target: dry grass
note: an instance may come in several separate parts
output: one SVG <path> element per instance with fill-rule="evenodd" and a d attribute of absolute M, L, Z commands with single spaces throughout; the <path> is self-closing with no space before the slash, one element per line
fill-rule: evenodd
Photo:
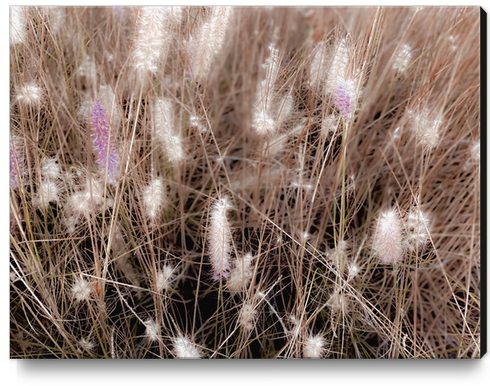
<path fill-rule="evenodd" d="M 139 8 L 67 8 L 21 7 L 10 46 L 10 91 L 11 180 L 10 197 L 10 358 L 158 358 L 189 357 L 222 358 L 474 358 L 480 356 L 480 39 L 479 8 L 239 8 L 185 7 L 149 13 Z M 99 127 L 90 113 L 97 98 L 105 113 L 107 135 L 93 139 Z M 117 165 L 115 182 L 104 167 L 107 160 Z M 96 154 L 100 144 L 101 140 L 108 153 Z"/>

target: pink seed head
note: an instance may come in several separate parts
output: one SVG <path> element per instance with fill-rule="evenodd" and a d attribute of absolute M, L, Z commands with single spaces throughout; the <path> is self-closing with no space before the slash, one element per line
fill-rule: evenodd
<path fill-rule="evenodd" d="M 116 184 L 118 175 L 118 170 L 119 160 L 115 150 L 115 133 L 111 131 L 106 119 L 105 113 L 98 99 L 96 100 L 92 108 L 92 123 L 93 127 L 92 136 L 92 140 L 94 148 L 98 156 L 98 164 L 102 170 L 107 172 L 107 179 L 109 183 Z"/>

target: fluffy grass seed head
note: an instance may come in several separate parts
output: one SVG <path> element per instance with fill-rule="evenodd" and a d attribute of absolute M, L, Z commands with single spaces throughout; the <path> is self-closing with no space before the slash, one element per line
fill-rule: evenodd
<path fill-rule="evenodd" d="M 141 79 L 149 74 L 156 73 L 159 66 L 165 62 L 168 49 L 170 36 L 167 26 L 168 7 L 141 7 L 138 11 L 137 15 L 132 57 L 133 55 L 133 64 L 136 72 Z"/>
<path fill-rule="evenodd" d="M 17 94 L 15 100 L 21 105 L 27 107 L 40 108 L 43 98 L 43 92 L 42 88 L 38 86 L 38 84 L 34 81 L 32 81 L 20 87 L 17 90 Z"/>
<path fill-rule="evenodd" d="M 193 75 L 198 81 L 202 81 L 207 78 L 214 57 L 221 50 L 225 37 L 232 7 L 218 6 L 213 8 L 211 18 L 201 26 L 198 36 L 191 41 L 190 52 L 190 63 Z"/>
<path fill-rule="evenodd" d="M 42 167 L 42 177 L 45 179 L 53 181 L 57 180 L 60 176 L 60 168 L 56 160 L 56 159 L 51 158 L 47 157 L 43 159 L 41 169 Z"/>
<path fill-rule="evenodd" d="M 419 145 L 424 149 L 429 150 L 437 147 L 440 141 L 440 129 L 443 122 L 439 114 L 434 117 L 426 107 L 416 112 L 409 110 L 408 115 L 411 122 L 411 128 Z"/>
<path fill-rule="evenodd" d="M 373 241 L 373 248 L 378 259 L 381 264 L 397 264 L 402 262 L 403 258 L 403 253 L 402 228 L 398 214 L 398 213 L 394 208 L 381 213 L 376 221 L 375 230 Z"/>
<path fill-rule="evenodd" d="M 330 134 L 334 134 L 336 132 L 338 125 L 339 119 L 340 118 L 333 114 L 331 114 L 322 119 L 321 128 L 321 137 L 323 138 L 327 138 Z"/>
<path fill-rule="evenodd" d="M 430 223 L 428 215 L 417 208 L 413 208 L 409 213 L 405 220 L 406 238 L 408 250 L 409 249 L 413 251 L 419 250 L 425 246 L 429 237 L 429 230 Z"/>
<path fill-rule="evenodd" d="M 213 280 L 219 280 L 222 276 L 226 278 L 229 274 L 232 236 L 230 225 L 227 218 L 227 212 L 231 205 L 227 196 L 215 202 L 211 211 L 209 237 L 209 247 L 213 276 Z"/>
<path fill-rule="evenodd" d="M 155 135 L 156 139 L 160 142 L 165 153 L 169 161 L 176 167 L 180 165 L 184 158 L 185 154 L 181 137 L 175 133 L 174 126 L 175 122 L 174 117 L 174 108 L 172 102 L 166 99 L 156 99 L 154 106 L 154 115 Z"/>
<path fill-rule="evenodd" d="M 27 31 L 28 13 L 29 7 L 23 6 L 11 6 L 10 9 L 11 14 L 10 17 L 10 44 L 14 45 L 27 42 Z"/>
<path fill-rule="evenodd" d="M 407 45 L 403 45 L 396 55 L 393 62 L 393 69 L 400 72 L 405 70 L 410 64 L 412 61 L 412 55 L 411 48 Z"/>
<path fill-rule="evenodd" d="M 251 253 L 247 253 L 243 258 L 238 258 L 235 263 L 235 267 L 231 270 L 230 276 L 228 280 L 228 286 L 229 292 L 233 294 L 247 290 L 248 286 L 253 275 L 253 258 Z"/>
<path fill-rule="evenodd" d="M 244 304 L 241 310 L 240 311 L 238 318 L 238 322 L 241 327 L 245 330 L 247 331 L 251 331 L 254 327 L 257 316 L 257 310 L 255 310 L 253 305 L 251 304 Z"/>
<path fill-rule="evenodd" d="M 179 336 L 173 339 L 174 353 L 177 358 L 186 359 L 197 359 L 201 358 L 201 354 L 199 349 L 197 348 L 195 344 L 181 334 Z"/>
<path fill-rule="evenodd" d="M 93 288 L 93 284 L 88 281 L 84 279 L 81 277 L 76 277 L 73 285 L 71 290 L 73 298 L 78 302 L 84 301 L 88 301 L 90 298 Z"/>
<path fill-rule="evenodd" d="M 145 189 L 143 193 L 143 205 L 147 216 L 153 223 L 161 213 L 163 206 L 165 202 L 165 192 L 163 183 L 161 179 L 153 179 Z"/>
<path fill-rule="evenodd" d="M 167 265 L 162 268 L 162 270 L 158 271 L 156 277 L 156 283 L 158 292 L 162 292 L 166 291 L 171 288 L 170 284 L 174 277 L 174 268 L 168 265 Z"/>
<path fill-rule="evenodd" d="M 85 352 L 90 352 L 95 348 L 95 344 L 91 341 L 83 337 L 78 341 L 78 343 L 80 347 L 80 352 L 87 351 Z"/>
<path fill-rule="evenodd" d="M 324 345 L 325 343 L 324 338 L 320 335 L 310 335 L 304 343 L 303 348 L 303 356 L 306 358 L 320 358 L 324 355 L 325 349 Z"/>
<path fill-rule="evenodd" d="M 160 335 L 160 328 L 159 324 L 155 321 L 151 319 L 148 319 L 145 323 L 146 330 L 145 333 L 146 337 L 151 341 L 156 341 L 159 339 Z"/>
<path fill-rule="evenodd" d="M 92 140 L 93 146 L 97 154 L 97 161 L 101 170 L 104 174 L 107 173 L 107 182 L 114 185 L 118 183 L 119 166 L 119 158 L 116 152 L 115 139 L 116 134 L 115 130 L 110 127 L 107 121 L 105 112 L 101 105 L 99 100 L 97 99 L 93 105 L 91 110 L 92 116 Z"/>
<path fill-rule="evenodd" d="M 33 201 L 33 207 L 41 207 L 45 208 L 50 202 L 58 202 L 58 187 L 56 182 L 48 179 L 40 182 L 38 189 L 38 193 L 34 196 Z"/>

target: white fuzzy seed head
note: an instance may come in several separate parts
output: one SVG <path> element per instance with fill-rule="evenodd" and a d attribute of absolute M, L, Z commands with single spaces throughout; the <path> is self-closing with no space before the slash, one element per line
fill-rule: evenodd
<path fill-rule="evenodd" d="M 401 225 L 398 214 L 394 209 L 392 209 L 381 213 L 377 220 L 373 242 L 374 250 L 381 264 L 397 264 L 402 262 L 403 258 L 403 249 L 401 229 Z"/>
<path fill-rule="evenodd" d="M 159 324 L 151 319 L 148 319 L 145 323 L 146 330 L 145 333 L 146 337 L 151 341 L 156 341 L 159 339 L 160 333 L 160 328 Z"/>
<path fill-rule="evenodd" d="M 41 207 L 45 208 L 50 202 L 58 202 L 58 187 L 56 183 L 50 180 L 46 180 L 41 182 L 39 186 L 39 190 L 35 197 L 34 196 L 33 203 L 34 207 Z"/>
<path fill-rule="evenodd" d="M 339 287 L 337 287 L 331 296 L 327 304 L 332 310 L 333 312 L 337 312 L 346 313 L 348 309 L 348 300 L 346 296 L 344 295 Z"/>
<path fill-rule="evenodd" d="M 348 276 L 347 281 L 349 282 L 351 281 L 359 274 L 360 268 L 355 262 L 350 262 L 348 265 Z"/>
<path fill-rule="evenodd" d="M 95 344 L 91 341 L 83 337 L 78 341 L 78 343 L 80 347 L 80 351 L 83 351 L 90 352 L 95 348 Z"/>
<path fill-rule="evenodd" d="M 155 135 L 156 139 L 160 142 L 164 152 L 171 163 L 177 168 L 183 160 L 185 155 L 181 137 L 177 134 L 175 134 L 174 125 L 174 108 L 172 103 L 170 100 L 162 99 L 156 99 L 154 106 L 154 113 Z"/>
<path fill-rule="evenodd" d="M 153 179 L 146 188 L 143 193 L 143 203 L 146 214 L 149 219 L 153 222 L 156 220 L 161 213 L 165 200 L 164 191 L 164 187 L 163 182 L 159 179 Z"/>
<path fill-rule="evenodd" d="M 396 55 L 394 59 L 393 65 L 393 69 L 397 70 L 398 71 L 404 71 L 410 64 L 412 60 L 412 55 L 410 47 L 407 45 L 403 45 Z"/>
<path fill-rule="evenodd" d="M 324 43 L 320 43 L 315 47 L 316 51 L 310 66 L 309 86 L 315 91 L 319 92 L 321 90 L 317 90 L 321 84 L 322 85 L 325 79 L 326 73 L 325 68 L 326 60 L 325 55 L 326 57 L 326 48 Z"/>
<path fill-rule="evenodd" d="M 212 14 L 210 20 L 206 22 L 202 25 L 198 34 L 191 42 L 189 50 L 190 54 L 190 62 L 193 76 L 199 81 L 206 79 L 215 56 L 221 49 L 223 45 L 232 7 L 213 7 Z"/>
<path fill-rule="evenodd" d="M 242 308 L 239 314 L 238 321 L 238 322 L 243 329 L 249 331 L 253 329 L 254 327 L 257 314 L 257 312 L 251 304 L 245 304 Z"/>
<path fill-rule="evenodd" d="M 156 73 L 159 66 L 165 63 L 171 37 L 168 30 L 168 7 L 141 7 L 137 13 L 135 34 L 133 46 L 133 62 L 136 73 L 140 77 L 144 77 L 151 73 Z"/>
<path fill-rule="evenodd" d="M 327 138 L 330 134 L 334 134 L 336 132 L 339 120 L 338 117 L 333 114 L 326 116 L 322 121 L 321 128 L 321 137 L 323 138 Z"/>
<path fill-rule="evenodd" d="M 39 108 L 41 104 L 43 97 L 43 93 L 42 88 L 38 86 L 36 82 L 33 81 L 18 88 L 17 93 L 16 99 L 18 103 L 24 106 L 28 107 Z"/>
<path fill-rule="evenodd" d="M 229 273 L 230 265 L 231 243 L 232 239 L 231 228 L 227 218 L 227 212 L 230 206 L 228 198 L 224 197 L 215 203 L 211 211 L 210 221 L 209 240 L 210 258 L 212 266 L 213 276 L 213 280 L 218 280 L 222 277 L 228 277 Z"/>
<path fill-rule="evenodd" d="M 112 135 L 113 136 L 115 135 L 115 131 L 119 128 L 122 120 L 122 115 L 120 111 L 116 97 L 110 85 L 101 85 L 99 88 L 97 97 L 105 113 L 105 116 L 109 124 L 114 131 Z M 90 116 L 90 107 L 88 110 Z"/>
<path fill-rule="evenodd" d="M 248 286 L 253 275 L 253 264 L 252 266 L 253 259 L 252 255 L 249 253 L 242 258 L 237 259 L 234 269 L 231 271 L 230 276 L 228 280 L 228 286 L 229 292 L 233 294 L 247 290 Z"/>
<path fill-rule="evenodd" d="M 42 177 L 45 179 L 54 181 L 55 180 L 59 178 L 60 174 L 60 169 L 55 159 L 47 157 L 43 159 L 42 166 Z"/>
<path fill-rule="evenodd" d="M 275 87 L 279 70 L 279 66 L 280 62 L 279 57 L 279 51 L 272 45 L 269 47 L 271 52 L 269 57 L 266 61 L 264 65 L 266 69 L 266 76 L 264 80 L 259 83 L 254 110 L 253 127 L 260 136 L 272 136 L 276 131 L 278 127 L 278 113 L 276 104 L 274 102 L 276 96 Z M 288 113 L 288 109 L 286 106 L 285 112 Z"/>
<path fill-rule="evenodd" d="M 93 284 L 84 279 L 77 277 L 72 287 L 72 295 L 77 302 L 86 301 L 90 300 L 91 293 L 93 289 Z"/>
<path fill-rule="evenodd" d="M 28 7 L 22 6 L 10 6 L 11 13 L 10 26 L 10 44 L 26 43 L 27 39 L 27 29 L 26 29 L 28 18 Z"/>
<path fill-rule="evenodd" d="M 166 291 L 170 288 L 170 284 L 173 279 L 174 275 L 174 268 L 170 266 L 164 266 L 162 270 L 158 272 L 157 271 L 156 282 L 158 292 L 161 292 Z"/>
<path fill-rule="evenodd" d="M 69 225 L 74 221 L 76 222 L 76 217 L 81 215 L 86 216 L 90 215 L 91 211 L 91 205 L 84 192 L 77 192 L 68 198 L 67 203 L 67 210 L 75 216 L 69 218 L 74 220 L 72 220 Z M 71 227 L 68 228 L 71 229 Z"/>
<path fill-rule="evenodd" d="M 351 52 L 351 46 L 350 41 L 346 38 L 339 41 L 335 46 L 330 54 L 331 60 L 329 68 L 327 74 L 328 76 L 325 85 L 325 91 L 331 94 L 336 95 L 339 81 L 344 81 L 346 78 L 347 72 L 349 65 L 350 56 Z"/>
<path fill-rule="evenodd" d="M 188 338 L 181 335 L 177 336 L 179 337 L 173 339 L 174 347 L 174 353 L 177 358 L 186 359 L 197 359 L 202 357 L 199 350 Z"/>
<path fill-rule="evenodd" d="M 471 150 L 471 158 L 472 162 L 479 165 L 480 163 L 480 142 L 476 142 L 472 145 Z"/>
<path fill-rule="evenodd" d="M 324 345 L 325 343 L 323 337 L 320 335 L 310 335 L 306 340 L 303 347 L 303 356 L 306 358 L 321 358 L 325 351 Z"/>
<path fill-rule="evenodd" d="M 443 122 L 440 115 L 435 116 L 426 108 L 416 113 L 412 111 L 408 111 L 408 115 L 411 120 L 411 128 L 416 138 L 419 145 L 420 146 L 427 150 L 437 147 L 440 141 L 440 129 Z"/>
<path fill-rule="evenodd" d="M 428 215 L 424 213 L 417 208 L 411 210 L 407 217 L 405 226 L 407 235 L 407 245 L 410 250 L 414 251 L 419 250 L 425 246 L 427 242 L 429 235 L 429 219 Z"/>

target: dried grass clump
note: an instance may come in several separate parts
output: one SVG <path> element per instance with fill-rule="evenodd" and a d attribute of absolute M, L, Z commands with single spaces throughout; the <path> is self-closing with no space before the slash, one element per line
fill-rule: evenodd
<path fill-rule="evenodd" d="M 173 7 L 22 7 L 11 7 L 10 62 L 10 102 L 9 167 L 10 357 L 15 358 L 475 358 L 481 357 L 481 176 L 480 95 L 480 9 L 473 7 L 264 8 L 191 6 Z"/>

